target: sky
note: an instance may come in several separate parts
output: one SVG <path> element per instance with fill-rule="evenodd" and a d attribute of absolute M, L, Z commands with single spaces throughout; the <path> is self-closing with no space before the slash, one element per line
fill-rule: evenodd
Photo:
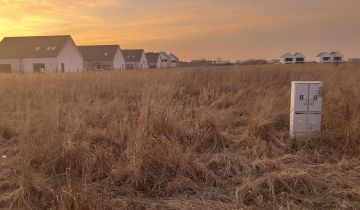
<path fill-rule="evenodd" d="M 174 53 L 183 60 L 187 60 L 204 58 L 211 59 L 221 58 L 227 60 L 243 60 L 252 58 L 276 59 L 286 52 L 304 52 L 311 61 L 319 51 L 342 51 L 347 58 L 360 57 L 360 0 L 212 0 L 67 0 L 0 0 L 0 38 L 8 36 L 57 35 L 71 35 L 78 45 L 101 44 L 119 44 L 123 49 L 134 48 L 141 48 L 147 51 L 165 51 Z"/>

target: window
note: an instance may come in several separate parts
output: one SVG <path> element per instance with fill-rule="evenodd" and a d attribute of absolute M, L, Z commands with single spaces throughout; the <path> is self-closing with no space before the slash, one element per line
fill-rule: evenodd
<path fill-rule="evenodd" d="M 296 58 L 296 62 L 304 62 L 304 58 Z"/>
<path fill-rule="evenodd" d="M 167 62 L 167 59 L 161 59 L 161 62 Z"/>
<path fill-rule="evenodd" d="M 33 66 L 33 71 L 34 73 L 38 73 L 45 72 L 45 64 L 43 63 L 34 63 Z"/>
<path fill-rule="evenodd" d="M 0 64 L 0 73 L 11 73 L 11 64 Z"/>
<path fill-rule="evenodd" d="M 285 61 L 288 62 L 292 62 L 293 60 L 293 58 L 285 58 Z"/>
<path fill-rule="evenodd" d="M 323 57 L 323 61 L 330 61 L 330 57 Z"/>
<path fill-rule="evenodd" d="M 342 61 L 342 57 L 334 57 L 334 61 Z"/>

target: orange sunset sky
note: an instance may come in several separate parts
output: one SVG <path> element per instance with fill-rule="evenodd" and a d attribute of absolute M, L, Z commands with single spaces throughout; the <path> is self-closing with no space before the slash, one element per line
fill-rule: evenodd
<path fill-rule="evenodd" d="M 306 54 L 310 60 L 320 51 L 329 51 L 338 50 L 343 52 L 347 58 L 354 57 L 360 57 L 360 0 L 202 0 L 56 0 L 0 0 L 0 38 L 7 36 L 16 36 L 70 34 L 78 44 L 119 44 L 123 48 L 143 48 L 148 51 L 158 51 L 163 50 L 174 53 L 184 60 L 203 58 L 213 59 L 219 57 L 231 60 L 254 58 L 279 58 L 283 53 L 300 51 Z"/>

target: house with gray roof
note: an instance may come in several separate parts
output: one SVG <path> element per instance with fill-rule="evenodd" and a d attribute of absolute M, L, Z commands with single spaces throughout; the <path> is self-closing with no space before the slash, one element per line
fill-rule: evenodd
<path fill-rule="evenodd" d="M 280 60 L 282 64 L 296 64 L 305 63 L 306 61 L 306 56 L 302 53 L 300 53 L 298 52 L 293 54 L 289 53 L 285 53 L 282 57 L 281 55 L 281 60 Z"/>
<path fill-rule="evenodd" d="M 78 47 L 84 59 L 84 65 L 86 70 L 120 70 L 125 69 L 126 65 L 125 66 L 125 62 L 120 46 L 118 45 L 90 45 L 88 46 L 80 46 Z"/>
<path fill-rule="evenodd" d="M 295 61 L 293 61 L 297 64 L 305 63 L 306 61 L 306 56 L 302 53 L 296 52 L 294 55 L 294 57 Z"/>
<path fill-rule="evenodd" d="M 123 53 L 126 65 L 126 69 L 146 69 L 150 67 L 148 67 L 148 63 L 144 50 L 142 49 L 126 49 L 121 51 Z"/>
<path fill-rule="evenodd" d="M 344 56 L 341 52 L 335 51 L 333 52 L 323 52 L 319 53 L 316 57 L 318 58 L 318 62 L 321 63 L 340 63 L 344 61 Z"/>
<path fill-rule="evenodd" d="M 79 50 L 70 35 L 66 35 L 62 36 L 40 36 L 18 37 L 5 37 L 0 43 L 0 72 L 19 72 L 23 73 L 44 72 L 78 72 L 84 70 L 84 60 Z"/>

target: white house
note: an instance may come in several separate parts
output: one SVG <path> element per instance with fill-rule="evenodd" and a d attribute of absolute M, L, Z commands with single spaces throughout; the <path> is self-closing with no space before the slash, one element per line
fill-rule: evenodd
<path fill-rule="evenodd" d="M 84 70 L 84 60 L 79 50 L 70 35 L 65 35 L 63 36 L 42 36 L 20 37 L 5 37 L 0 44 L 0 70 L 3 72 L 20 72 L 24 73 L 41 72 L 78 72 Z"/>
<path fill-rule="evenodd" d="M 294 64 L 305 63 L 306 61 L 306 56 L 303 54 L 298 52 L 294 54 L 288 53 L 287 53 L 282 56 L 281 57 L 281 63 L 284 64 Z"/>
<path fill-rule="evenodd" d="M 85 69 L 88 70 L 118 70 L 125 69 L 126 65 L 125 66 L 125 61 L 119 45 L 93 45 L 91 46 L 79 46 L 79 49 L 82 54 L 84 61 Z"/>
<path fill-rule="evenodd" d="M 306 61 L 306 56 L 303 54 L 298 52 L 294 54 L 294 60 L 295 58 L 294 62 L 299 64 L 300 63 L 305 63 Z"/>
<path fill-rule="evenodd" d="M 170 61 L 169 59 L 170 64 L 169 62 L 169 67 L 172 68 L 178 67 L 179 62 L 179 58 L 173 54 L 169 54 Z"/>
<path fill-rule="evenodd" d="M 321 63 L 331 63 L 332 61 L 332 59 L 330 53 L 326 52 L 323 52 L 319 53 L 316 57 L 318 58 L 318 62 Z"/>
<path fill-rule="evenodd" d="M 335 51 L 337 52 L 323 52 L 319 53 L 316 57 L 318 58 L 318 62 L 321 63 L 336 63 L 343 62 L 344 60 L 344 55 L 342 53 Z"/>
<path fill-rule="evenodd" d="M 332 62 L 335 63 L 339 63 L 344 61 L 344 55 L 341 53 L 337 51 L 333 52 L 330 53 L 330 54 L 332 57 Z"/>
<path fill-rule="evenodd" d="M 281 57 L 281 63 L 284 64 L 293 64 L 295 59 L 294 57 L 295 56 L 290 53 L 287 53 L 282 56 Z"/>
<path fill-rule="evenodd" d="M 146 56 L 148 63 L 149 68 L 161 68 L 161 64 L 160 53 L 159 53 L 150 52 L 146 53 Z"/>
<path fill-rule="evenodd" d="M 160 59 L 161 61 L 160 68 L 169 68 L 169 61 L 170 59 L 168 55 L 166 55 L 168 54 L 164 52 L 160 52 Z"/>
<path fill-rule="evenodd" d="M 148 62 L 145 53 L 143 49 L 125 49 L 127 50 L 122 50 L 122 54 L 123 53 L 127 69 L 147 69 L 148 67 Z"/>

